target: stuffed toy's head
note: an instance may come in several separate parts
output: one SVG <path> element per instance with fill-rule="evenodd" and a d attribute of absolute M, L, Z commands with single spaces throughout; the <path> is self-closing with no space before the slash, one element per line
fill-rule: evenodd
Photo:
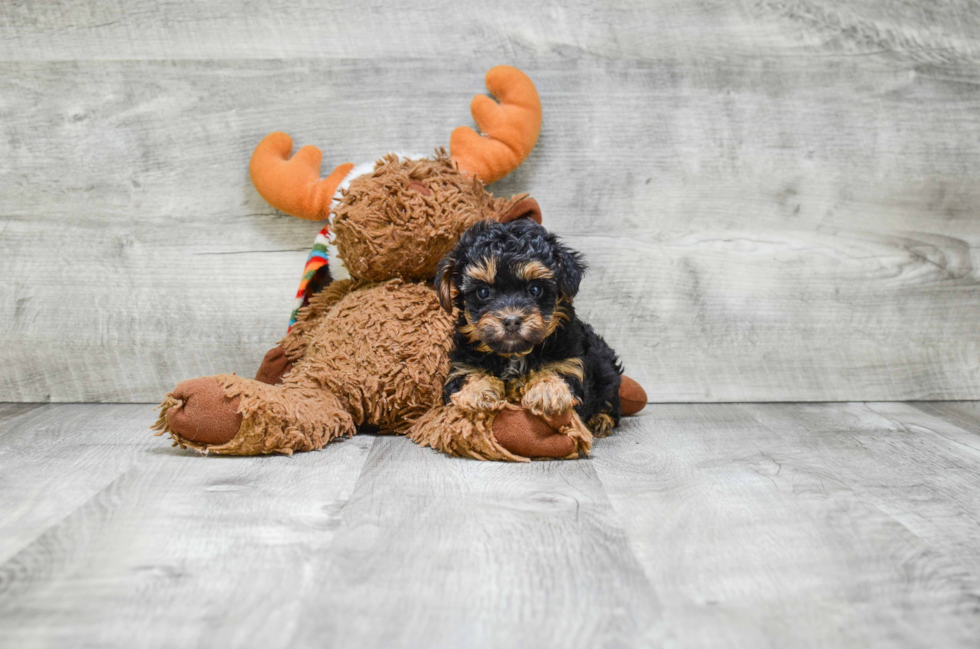
<path fill-rule="evenodd" d="M 396 277 L 414 281 L 434 277 L 439 260 L 450 251 L 465 230 L 479 220 L 509 221 L 527 216 L 541 223 L 537 202 L 523 194 L 509 199 L 494 198 L 483 186 L 515 170 L 535 146 L 541 125 L 541 104 L 533 84 L 523 72 L 507 66 L 498 66 L 487 72 L 486 87 L 500 100 L 499 104 L 484 95 L 475 96 L 470 108 L 483 136 L 466 127 L 456 128 L 450 139 L 450 155 L 439 149 L 432 158 L 389 154 L 369 165 L 342 164 L 325 178 L 320 178 L 321 151 L 313 146 L 302 147 L 291 159 L 292 141 L 285 133 L 274 133 L 262 140 L 253 155 L 249 170 L 258 192 L 275 208 L 298 217 L 311 220 L 329 219 L 324 254 L 329 255 L 333 279 L 350 278 L 369 281 L 381 281 Z"/>
<path fill-rule="evenodd" d="M 480 220 L 510 220 L 524 216 L 540 217 L 535 201 L 522 195 L 509 200 L 492 197 L 478 178 L 469 177 L 458 171 L 452 160 L 440 152 L 432 159 L 408 159 L 389 154 L 377 162 L 372 173 L 356 177 L 332 208 L 333 239 L 337 257 L 342 260 L 351 277 L 371 281 L 381 281 L 395 276 L 415 281 L 434 277 L 438 261 L 449 252 L 467 228 Z"/>

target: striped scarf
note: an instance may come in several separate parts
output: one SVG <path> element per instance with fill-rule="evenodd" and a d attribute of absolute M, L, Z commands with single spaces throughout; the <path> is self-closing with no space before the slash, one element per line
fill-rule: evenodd
<path fill-rule="evenodd" d="M 306 262 L 300 284 L 296 294 L 296 302 L 292 311 L 287 332 L 291 330 L 297 319 L 299 310 L 309 303 L 310 298 L 326 286 L 329 266 L 328 248 L 330 229 L 328 224 L 318 234 L 315 239 L 313 248 Z"/>

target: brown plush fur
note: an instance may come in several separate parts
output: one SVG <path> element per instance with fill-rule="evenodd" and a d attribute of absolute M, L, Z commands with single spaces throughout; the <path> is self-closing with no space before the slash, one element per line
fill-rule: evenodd
<path fill-rule="evenodd" d="M 352 182 L 342 202 L 335 210 L 334 228 L 337 246 L 344 251 L 344 261 L 351 275 L 367 281 L 381 281 L 394 277 L 420 281 L 434 277 L 439 260 L 454 246 L 463 230 L 480 220 L 496 218 L 508 205 L 525 197 L 521 195 L 510 200 L 496 199 L 484 189 L 481 181 L 460 175 L 444 151 L 439 151 L 434 159 L 404 161 L 390 154 L 380 159 L 372 175 L 359 177 Z M 429 191 L 422 192 L 419 183 Z"/>
<path fill-rule="evenodd" d="M 338 397 L 357 425 L 367 424 L 384 430 L 401 432 L 439 400 L 444 379 L 450 369 L 447 356 L 453 324 L 449 315 L 441 312 L 434 289 L 426 284 L 395 279 L 350 291 L 310 328 L 304 356 L 296 361 L 293 371 L 284 378 L 283 386 L 287 387 L 300 382 L 316 389 L 329 391 Z"/>
<path fill-rule="evenodd" d="M 317 450 L 336 437 L 353 435 L 358 426 L 367 425 L 388 432 L 406 433 L 416 421 L 413 438 L 454 454 L 487 459 L 522 460 L 493 440 L 492 416 L 469 414 L 454 406 L 441 407 L 441 391 L 449 370 L 448 354 L 455 319 L 441 308 L 431 280 L 439 259 L 452 248 L 463 231 L 478 220 L 499 217 L 527 196 L 496 200 L 478 180 L 464 177 L 442 151 L 433 160 L 406 161 L 389 154 L 377 162 L 374 173 L 354 179 L 335 212 L 336 244 L 353 279 L 334 282 L 318 294 L 299 312 L 296 324 L 280 345 L 291 367 L 276 386 L 228 374 L 212 378 L 224 391 L 227 402 L 235 399 L 242 423 L 237 435 L 223 445 L 191 440 L 173 427 L 184 401 L 168 395 L 155 428 L 171 435 L 175 442 L 204 452 L 241 455 Z"/>
<path fill-rule="evenodd" d="M 524 193 L 509 199 L 493 198 L 480 179 L 493 181 L 514 170 L 533 148 L 541 126 L 541 104 L 531 79 L 515 68 L 499 65 L 486 74 L 487 87 L 500 99 L 499 103 L 482 96 L 475 98 L 471 109 L 482 134 L 461 126 L 451 135 L 452 160 L 440 149 L 432 159 L 408 161 L 389 154 L 378 161 L 372 173 L 354 178 L 336 205 L 331 204 L 335 191 L 353 165 L 340 165 L 326 179 L 319 176 L 322 152 L 307 145 L 290 158 L 292 139 L 284 133 L 271 133 L 256 148 L 249 167 L 255 187 L 271 205 L 300 218 L 320 220 L 333 211 L 335 243 L 352 279 L 334 282 L 313 296 L 279 346 L 267 355 L 254 381 L 229 374 L 182 381 L 163 401 L 155 430 L 170 435 L 176 444 L 206 453 L 249 455 L 315 450 L 340 436 L 355 434 L 358 425 L 407 434 L 419 443 L 457 455 L 490 460 L 526 461 L 530 458 L 576 457 L 588 453 L 593 438 L 576 415 L 540 416 L 503 400 L 498 410 L 479 412 L 441 403 L 455 318 L 439 306 L 451 301 L 452 286 L 441 286 L 439 296 L 431 283 L 439 260 L 455 245 L 464 230 L 483 219 L 506 221 L 526 217 L 541 223 L 540 207 Z M 503 385 L 474 386 L 474 396 L 501 399 Z M 562 318 L 556 316 L 551 323 L 538 323 L 553 331 Z M 542 273 L 542 268 L 527 267 L 527 274 Z M 640 389 L 633 400 L 638 404 L 645 396 Z"/>
<path fill-rule="evenodd" d="M 454 406 L 437 405 L 420 418 L 409 431 L 409 437 L 417 443 L 437 449 L 450 454 L 482 460 L 497 460 L 527 462 L 527 458 L 513 453 L 502 446 L 495 438 L 493 431 L 494 414 L 481 412 L 470 413 Z"/>

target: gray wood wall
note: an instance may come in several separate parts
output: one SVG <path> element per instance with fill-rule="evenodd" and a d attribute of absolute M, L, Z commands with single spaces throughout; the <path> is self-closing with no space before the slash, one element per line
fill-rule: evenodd
<path fill-rule="evenodd" d="M 580 312 L 603 332 L 656 401 L 980 399 L 980 3 L 866 0 L 625 2 L 352 3 L 63 0 L 0 4 L 0 401 L 155 401 L 180 379 L 218 372 L 253 373 L 263 352 L 282 335 L 304 257 L 318 226 L 278 214 L 260 199 L 246 178 L 250 150 L 263 135 L 278 128 L 325 149 L 326 165 L 372 159 L 390 148 L 427 151 L 446 143 L 452 127 L 470 122 L 467 106 L 489 66 L 506 62 L 527 70 L 539 88 L 545 110 L 542 138 L 524 167 L 496 187 L 499 194 L 530 190 L 544 208 L 547 224 L 585 252 L 593 268 L 579 300 Z"/>

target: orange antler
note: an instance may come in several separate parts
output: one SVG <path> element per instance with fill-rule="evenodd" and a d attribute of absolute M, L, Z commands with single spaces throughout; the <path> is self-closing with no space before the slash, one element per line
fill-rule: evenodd
<path fill-rule="evenodd" d="M 320 220 L 328 218 L 331 201 L 339 185 L 354 166 L 349 162 L 336 167 L 330 175 L 321 179 L 320 174 L 322 152 L 316 146 L 304 146 L 290 159 L 293 143 L 289 135 L 281 132 L 274 132 L 264 138 L 254 150 L 249 167 L 252 181 L 260 195 L 273 207 L 288 214 L 309 220 Z"/>
<path fill-rule="evenodd" d="M 471 112 L 484 137 L 468 127 L 460 127 L 454 130 L 450 139 L 451 158 L 457 162 L 462 172 L 475 175 L 489 184 L 507 175 L 519 166 L 535 146 L 541 127 L 542 112 L 540 100 L 533 83 L 527 75 L 515 68 L 508 66 L 496 66 L 488 72 L 485 79 L 488 90 L 499 100 L 499 104 L 484 95 L 476 95 L 471 103 Z"/>

